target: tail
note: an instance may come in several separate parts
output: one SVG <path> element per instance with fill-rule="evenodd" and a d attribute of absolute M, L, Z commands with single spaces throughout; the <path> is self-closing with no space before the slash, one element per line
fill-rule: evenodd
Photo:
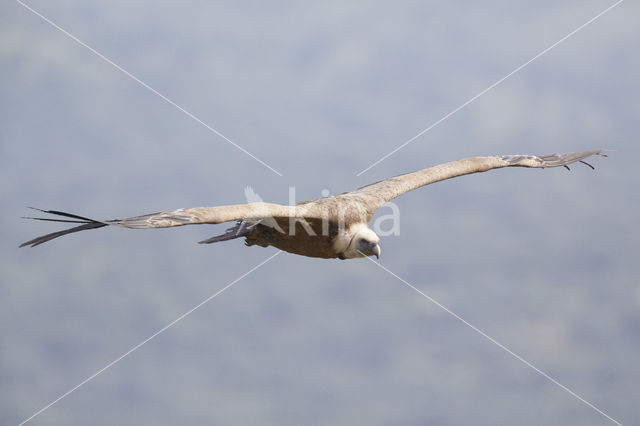
<path fill-rule="evenodd" d="M 27 246 L 34 247 L 43 243 L 67 234 L 90 229 L 96 229 L 110 225 L 110 222 L 104 222 L 64 212 L 52 210 L 46 210 L 30 207 L 35 210 L 45 213 L 71 218 L 73 219 L 46 218 L 32 217 L 26 217 L 26 219 L 70 223 L 81 223 L 82 225 L 77 226 L 64 230 L 55 232 L 40 236 L 29 241 L 23 243 L 18 247 L 23 247 Z"/>
<path fill-rule="evenodd" d="M 233 239 L 247 236 L 251 231 L 259 222 L 250 222 L 242 220 L 238 220 L 235 226 L 226 230 L 224 234 L 218 235 L 202 241 L 199 241 L 199 244 L 209 244 L 217 242 L 232 240 Z"/>

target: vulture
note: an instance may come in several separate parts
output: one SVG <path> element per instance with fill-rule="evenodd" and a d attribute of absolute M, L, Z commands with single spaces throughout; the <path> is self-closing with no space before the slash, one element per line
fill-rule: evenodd
<path fill-rule="evenodd" d="M 570 164 L 580 162 L 594 169 L 585 159 L 593 155 L 606 156 L 603 149 L 548 155 L 502 155 L 467 158 L 400 175 L 370 184 L 353 191 L 290 205 L 284 205 L 261 202 L 223 206 L 183 208 L 172 211 L 155 213 L 123 219 L 97 220 L 61 211 L 34 209 L 57 217 L 31 217 L 27 219 L 74 223 L 78 224 L 71 228 L 47 234 L 22 243 L 20 247 L 29 246 L 34 247 L 61 236 L 80 231 L 111 226 L 134 229 L 163 228 L 199 224 L 217 224 L 227 222 L 236 222 L 234 226 L 222 234 L 200 241 L 203 245 L 243 237 L 247 246 L 257 245 L 263 247 L 273 246 L 287 252 L 310 257 L 347 259 L 374 256 L 379 258 L 381 251 L 378 236 L 369 226 L 374 213 L 385 203 L 405 193 L 429 184 L 456 177 L 506 167 L 548 168 L 561 166 L 568 169 Z"/>

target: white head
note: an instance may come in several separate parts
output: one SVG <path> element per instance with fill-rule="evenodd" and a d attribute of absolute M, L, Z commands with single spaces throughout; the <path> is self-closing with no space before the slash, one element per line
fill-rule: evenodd
<path fill-rule="evenodd" d="M 374 231 L 364 225 L 349 230 L 354 232 L 347 248 L 343 254 L 345 258 L 352 258 L 365 257 L 375 255 L 378 259 L 381 252 L 379 244 L 379 238 Z"/>

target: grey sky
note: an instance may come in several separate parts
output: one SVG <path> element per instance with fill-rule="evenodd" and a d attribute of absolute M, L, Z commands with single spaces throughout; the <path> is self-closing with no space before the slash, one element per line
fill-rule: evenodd
<path fill-rule="evenodd" d="M 439 183 L 396 199 L 401 213 L 401 235 L 382 239 L 382 264 L 543 370 L 623 424 L 636 422 L 640 309 L 638 149 L 640 82 L 638 4 L 628 0 L 363 175 L 359 172 L 615 2 L 597 1 L 324 2 L 313 5 L 300 2 L 27 2 L 30 6 L 277 170 L 280 177 L 12 0 L 0 4 L 0 112 L 0 192 L 3 200 L 0 317 L 0 424 L 17 424 L 268 257 L 276 250 L 244 246 L 240 240 L 205 247 L 194 243 L 224 230 L 224 226 L 145 231 L 103 229 L 70 236 L 33 249 L 17 249 L 18 243 L 58 228 L 53 224 L 22 221 L 27 205 L 64 210 L 102 220 L 185 207 L 243 202 L 247 184 L 266 201 L 287 203 L 290 185 L 300 200 L 346 191 L 389 176 L 472 155 L 563 152 L 603 147 L 617 151 L 591 162 L 597 170 L 576 166 L 571 170 L 501 170 Z M 368 261 L 323 261 L 282 254 L 32 420 L 29 424 L 523 424 L 608 424 L 606 419 Z"/>

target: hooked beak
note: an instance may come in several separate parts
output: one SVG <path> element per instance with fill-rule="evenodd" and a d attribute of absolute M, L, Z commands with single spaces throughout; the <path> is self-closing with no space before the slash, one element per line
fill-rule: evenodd
<path fill-rule="evenodd" d="M 376 243 L 375 243 L 372 248 L 372 253 L 375 254 L 376 258 L 379 259 L 381 252 L 380 246 Z"/>

